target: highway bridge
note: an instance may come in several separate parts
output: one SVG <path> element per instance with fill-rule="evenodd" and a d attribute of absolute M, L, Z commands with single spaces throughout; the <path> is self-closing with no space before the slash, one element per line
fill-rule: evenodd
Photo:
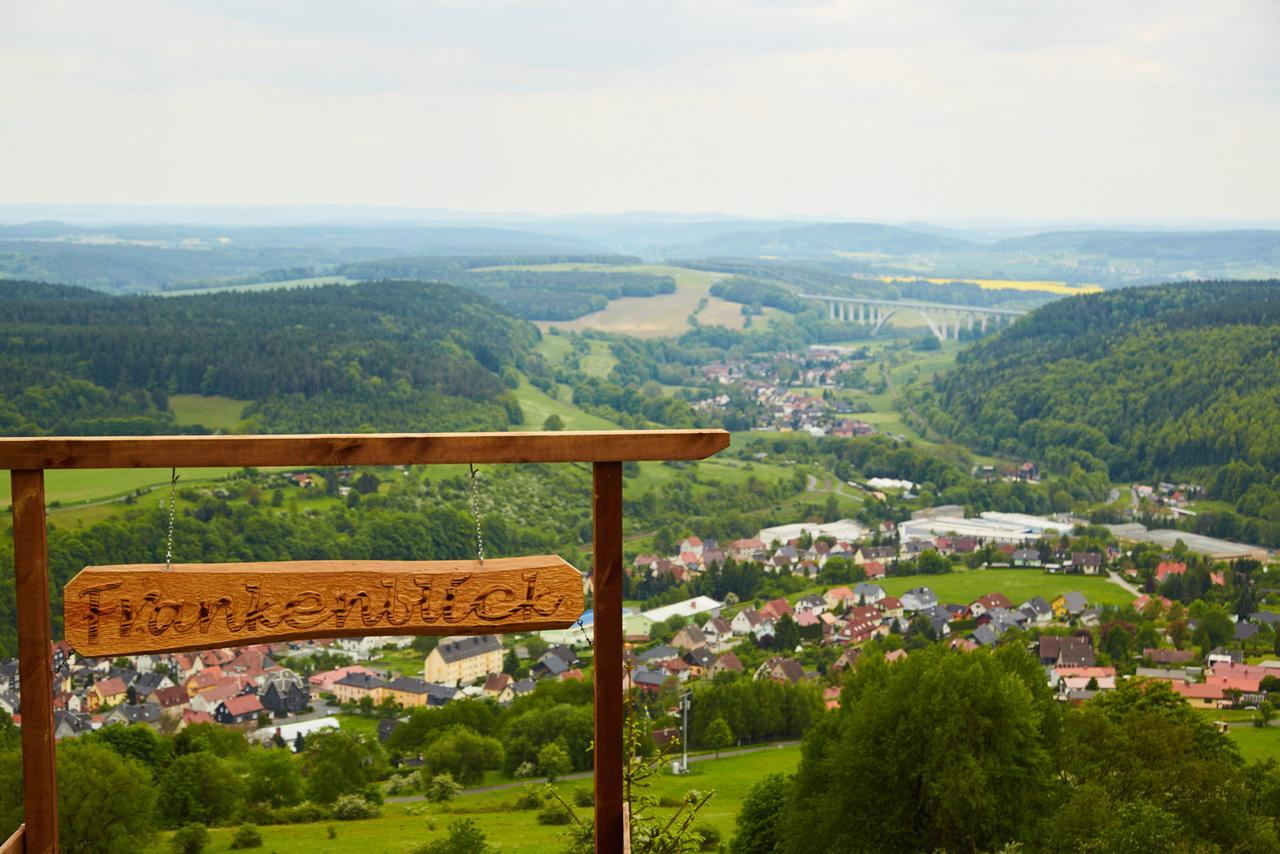
<path fill-rule="evenodd" d="M 799 294 L 803 298 L 822 302 L 827 306 L 830 318 L 872 327 L 872 335 L 876 335 L 891 317 L 902 312 L 912 312 L 923 318 L 933 334 L 940 340 L 958 338 L 961 327 L 971 330 L 976 326 L 985 333 L 989 322 L 995 326 L 1006 325 L 1028 312 L 1021 310 L 926 302 L 847 297 L 813 294 Z"/>

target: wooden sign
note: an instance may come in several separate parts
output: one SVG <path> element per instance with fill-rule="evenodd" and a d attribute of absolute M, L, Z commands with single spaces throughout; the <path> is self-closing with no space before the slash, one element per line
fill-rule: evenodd
<path fill-rule="evenodd" d="M 466 635 L 568 628 L 582 615 L 584 604 L 582 578 L 578 570 L 557 556 L 535 556 L 477 561 L 332 561 L 214 564 L 133 565 L 85 567 L 64 589 L 64 637 L 79 654 L 91 657 L 181 651 L 296 639 L 380 635 Z"/>

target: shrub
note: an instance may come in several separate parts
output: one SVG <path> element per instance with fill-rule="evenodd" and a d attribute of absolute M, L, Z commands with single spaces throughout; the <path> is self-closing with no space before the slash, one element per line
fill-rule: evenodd
<path fill-rule="evenodd" d="M 718 847 L 721 840 L 721 834 L 718 828 L 707 822 L 700 822 L 694 826 L 693 832 L 702 838 L 701 851 L 710 851 L 714 850 Z"/>
<path fill-rule="evenodd" d="M 568 809 L 562 804 L 558 802 L 553 802 L 547 804 L 539 813 L 537 817 L 538 823 L 544 825 L 566 825 L 570 823 L 571 819 L 571 815 Z"/>
<path fill-rule="evenodd" d="M 425 796 L 428 801 L 434 803 L 443 803 L 453 799 L 461 790 L 461 786 L 453 779 L 452 774 L 446 773 L 435 775 L 424 787 Z"/>
<path fill-rule="evenodd" d="M 328 825 L 326 831 L 327 829 L 327 839 L 335 839 L 337 835 L 337 831 L 335 825 Z"/>
<path fill-rule="evenodd" d="M 170 841 L 171 849 L 177 854 L 200 854 L 209 841 L 209 834 L 207 829 L 203 824 L 192 823 L 183 826 L 176 831 Z"/>
<path fill-rule="evenodd" d="M 485 854 L 491 850 L 484 834 L 472 819 L 461 819 L 450 824 L 447 836 L 424 844 L 412 850 L 412 854 Z"/>
<path fill-rule="evenodd" d="M 234 833 L 229 847 L 232 849 L 246 849 L 262 847 L 263 843 L 262 836 L 258 828 L 252 824 L 243 824 Z"/>
<path fill-rule="evenodd" d="M 575 805 L 579 807 L 594 807 L 594 797 L 592 789 L 576 789 L 573 793 L 573 800 Z"/>
<path fill-rule="evenodd" d="M 338 797 L 334 804 L 333 811 L 333 817 L 338 820 L 345 821 L 374 818 L 380 815 L 381 810 L 377 805 L 359 795 L 343 795 Z"/>
<path fill-rule="evenodd" d="M 513 771 L 513 776 L 518 779 L 533 777 L 536 773 L 536 768 L 532 762 L 525 761 L 520 763 Z"/>
<path fill-rule="evenodd" d="M 517 798 L 515 805 L 517 809 L 525 810 L 536 809 L 542 807 L 545 797 L 543 791 L 539 788 L 530 784 L 526 784 L 523 791 Z"/>

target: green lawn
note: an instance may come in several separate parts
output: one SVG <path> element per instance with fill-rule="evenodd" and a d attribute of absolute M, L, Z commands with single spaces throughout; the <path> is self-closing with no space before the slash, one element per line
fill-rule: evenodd
<path fill-rule="evenodd" d="M 243 410 L 250 402 L 219 396 L 185 394 L 168 396 L 169 404 L 179 425 L 200 425 L 215 430 L 233 431 L 239 427 Z"/>
<path fill-rule="evenodd" d="M 505 854 L 547 854 L 563 851 L 562 828 L 537 824 L 536 811 L 514 809 L 514 802 L 521 789 L 517 788 L 463 796 L 442 807 L 422 803 L 386 804 L 382 818 L 361 821 L 261 827 L 264 846 L 258 850 L 280 854 L 346 854 L 353 851 L 401 854 L 424 842 L 445 836 L 449 822 L 465 817 L 475 820 L 496 850 Z M 691 764 L 691 774 L 683 778 L 663 774 L 655 780 L 652 792 L 660 796 L 678 798 L 691 789 L 716 791 L 715 796 L 699 817 L 719 828 L 725 841 L 730 838 L 739 806 L 752 784 L 771 772 L 792 773 L 799 763 L 799 747 L 789 746 Z M 204 850 L 216 854 L 228 851 L 232 828 L 211 829 L 211 845 Z M 565 799 L 572 801 L 572 791 L 590 787 L 590 779 L 561 784 Z M 167 833 L 151 851 L 158 854 L 168 852 Z M 328 827 L 335 829 L 335 838 L 328 838 Z M 428 831 L 428 822 L 436 829 Z"/>
<path fill-rule="evenodd" d="M 388 668 L 406 676 L 420 677 L 424 667 L 425 656 L 409 648 L 401 650 L 385 650 L 369 663 L 375 666 Z"/>
<path fill-rule="evenodd" d="M 524 423 L 517 428 L 521 430 L 541 430 L 547 417 L 553 414 L 559 415 L 567 430 L 604 430 L 619 429 L 618 425 L 601 417 L 587 413 L 565 400 L 555 400 L 539 389 L 531 385 L 526 378 L 521 377 L 520 385 L 514 392 L 524 414 Z"/>
<path fill-rule="evenodd" d="M 1123 605 L 1132 601 L 1132 597 L 1120 587 L 1103 578 L 1097 577 L 1050 575 L 1035 569 L 989 569 L 957 572 L 951 574 L 892 577 L 877 582 L 891 595 L 899 595 L 909 589 L 919 586 L 927 586 L 937 594 L 942 602 L 966 604 L 988 592 L 1001 592 L 1017 606 L 1033 596 L 1039 595 L 1050 601 L 1056 596 L 1069 591 L 1078 591 L 1084 594 L 1092 605 L 1108 604 Z"/>
<path fill-rule="evenodd" d="M 1260 760 L 1270 758 L 1280 760 L 1280 728 L 1275 727 L 1261 728 L 1250 726 L 1231 727 L 1230 736 L 1237 745 L 1244 758 L 1248 761 Z"/>
<path fill-rule="evenodd" d="M 124 495 L 137 489 L 168 484 L 171 472 L 167 469 L 101 469 L 85 470 L 61 469 L 45 471 L 47 501 L 65 504 L 105 499 Z M 224 477 L 233 470 L 217 468 L 188 468 L 179 470 L 180 485 Z M 11 485 L 9 477 L 0 477 L 0 504 L 8 504 L 11 499 Z"/>

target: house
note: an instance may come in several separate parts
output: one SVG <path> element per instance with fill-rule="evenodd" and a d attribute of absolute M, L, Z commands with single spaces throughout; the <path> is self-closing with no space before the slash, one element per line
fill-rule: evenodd
<path fill-rule="evenodd" d="M 238 685 L 229 681 L 207 690 L 189 699 L 187 709 L 212 715 L 222 701 L 238 695 L 242 692 Z"/>
<path fill-rule="evenodd" d="M 1041 596 L 1035 596 L 1022 605 L 1020 609 L 1027 616 L 1029 623 L 1040 624 L 1051 622 L 1053 618 L 1053 610 L 1050 604 Z"/>
<path fill-rule="evenodd" d="M 1040 663 L 1045 666 L 1064 667 L 1090 667 L 1094 665 L 1095 659 L 1091 636 L 1066 636 L 1042 635 L 1038 641 Z"/>
<path fill-rule="evenodd" d="M 767 678 L 779 683 L 794 684 L 802 680 L 805 674 L 802 665 L 793 659 L 779 656 L 768 659 L 760 665 L 753 677 L 757 680 Z"/>
<path fill-rule="evenodd" d="M 1074 571 L 1081 572 L 1088 575 L 1094 575 L 1099 574 L 1102 570 L 1102 558 L 1101 554 L 1093 552 L 1072 552 L 1071 557 L 1071 564 Z"/>
<path fill-rule="evenodd" d="M 666 673 L 661 671 L 653 671 L 645 669 L 638 669 L 630 672 L 628 688 L 634 688 L 644 693 L 655 694 L 662 690 L 668 677 Z M 623 680 L 627 679 L 626 673 Z"/>
<path fill-rule="evenodd" d="M 127 700 L 127 687 L 122 679 L 118 677 L 113 677 L 100 680 L 90 687 L 86 696 L 88 702 L 87 706 L 90 711 L 95 711 L 102 708 L 117 705 Z"/>
<path fill-rule="evenodd" d="M 188 726 L 195 724 L 215 724 L 216 722 L 210 713 L 202 711 L 197 711 L 189 708 L 183 711 L 179 724 L 179 730 L 184 729 Z"/>
<path fill-rule="evenodd" d="M 138 703 L 147 702 L 158 689 L 173 687 L 174 683 L 165 675 L 153 672 L 139 673 L 129 686 L 128 693 L 133 697 L 132 702 Z"/>
<path fill-rule="evenodd" d="M 126 704 L 118 706 L 108 714 L 104 720 L 104 724 L 157 724 L 162 716 L 162 710 L 158 703 L 150 702 L 139 704 Z"/>
<path fill-rule="evenodd" d="M 686 625 L 676 632 L 671 641 L 671 645 L 682 650 L 688 650 L 707 645 L 708 639 L 700 628 L 695 625 Z"/>
<path fill-rule="evenodd" d="M 1157 665 L 1186 664 L 1194 658 L 1194 651 L 1188 650 L 1153 648 L 1144 648 L 1143 657 Z"/>
<path fill-rule="evenodd" d="M 894 560 L 898 556 L 895 548 L 891 546 L 861 546 L 854 554 L 854 562 L 861 567 L 872 562 L 877 562 L 881 563 Z"/>
<path fill-rule="evenodd" d="M 798 599 L 796 603 L 796 608 L 797 612 L 812 612 L 815 616 L 819 615 L 825 611 L 827 607 L 824 598 L 815 594 L 809 594 Z"/>
<path fill-rule="evenodd" d="M 853 589 L 853 596 L 857 604 L 870 605 L 874 605 L 880 602 L 886 598 L 885 590 L 878 584 L 863 582 L 855 585 Z"/>
<path fill-rule="evenodd" d="M 488 675 L 482 687 L 483 694 L 488 697 L 500 703 L 509 702 L 512 697 L 511 686 L 514 680 L 509 674 L 501 673 Z"/>
<path fill-rule="evenodd" d="M 714 676 L 724 672 L 740 673 L 744 673 L 744 668 L 740 660 L 732 651 L 728 651 L 721 654 L 717 657 L 711 669 L 711 675 Z"/>
<path fill-rule="evenodd" d="M 730 627 L 735 635 L 742 635 L 753 634 L 757 628 L 763 621 L 759 613 L 753 608 L 745 608 L 734 616 L 730 622 Z"/>
<path fill-rule="evenodd" d="M 689 665 L 692 676 L 698 677 L 709 673 L 713 667 L 716 660 L 715 654 L 706 645 L 687 651 L 682 660 Z"/>
<path fill-rule="evenodd" d="M 995 608 L 1012 609 L 1012 602 L 1001 593 L 993 592 L 980 597 L 969 605 L 970 616 L 975 618 L 983 616 Z"/>
<path fill-rule="evenodd" d="M 387 697 L 388 680 L 373 674 L 350 673 L 333 684 L 333 692 L 338 703 L 359 702 L 366 697 L 370 698 L 375 705 L 381 702 Z"/>
<path fill-rule="evenodd" d="M 494 634 L 443 639 L 425 659 L 424 672 L 427 681 L 442 684 L 449 683 L 462 684 L 482 679 L 492 673 L 502 672 L 503 649 L 500 639 Z"/>
<path fill-rule="evenodd" d="M 637 657 L 646 665 L 651 667 L 655 667 L 660 665 L 664 662 L 672 660 L 679 657 L 680 653 L 675 647 L 668 645 L 659 645 L 648 650 L 639 653 Z"/>
<path fill-rule="evenodd" d="M 875 606 L 885 618 L 894 618 L 903 616 L 905 609 L 902 602 L 898 597 L 890 596 L 886 596 L 878 602 Z"/>
<path fill-rule="evenodd" d="M 835 672 L 840 672 L 847 668 L 855 667 L 862 653 L 861 648 L 851 647 L 846 647 L 832 664 L 831 669 Z"/>
<path fill-rule="evenodd" d="M 54 725 L 53 729 L 55 739 L 71 738 L 90 731 L 94 728 L 89 715 L 70 711 L 55 711 L 53 715 Z"/>
<path fill-rule="evenodd" d="M 1184 575 L 1187 569 L 1187 565 L 1182 562 L 1170 562 L 1162 562 L 1157 565 L 1155 573 L 1155 578 L 1157 582 L 1162 582 L 1172 575 Z"/>
<path fill-rule="evenodd" d="M 863 565 L 863 569 L 868 580 L 880 579 L 886 577 L 886 568 L 880 561 L 870 561 Z"/>
<path fill-rule="evenodd" d="M 180 686 L 174 686 L 156 691 L 153 696 L 153 701 L 158 704 L 163 714 L 178 717 L 185 708 L 190 698 L 184 688 Z"/>
<path fill-rule="evenodd" d="M 1061 618 L 1078 617 L 1088 608 L 1088 600 L 1082 593 L 1071 591 L 1056 597 L 1051 604 L 1055 617 Z"/>
<path fill-rule="evenodd" d="M 940 639 L 950 634 L 951 614 L 945 608 L 935 605 L 918 612 L 918 615 L 924 617 L 928 622 L 934 638 Z"/>
<path fill-rule="evenodd" d="M 221 724 L 238 724 L 256 721 L 258 714 L 264 711 L 259 698 L 253 694 L 246 694 L 230 698 L 219 703 L 213 714 L 214 720 Z"/>
<path fill-rule="evenodd" d="M 706 622 L 702 628 L 702 633 L 710 645 L 718 647 L 731 640 L 733 633 L 730 623 L 721 617 L 714 617 Z"/>
<path fill-rule="evenodd" d="M 848 586 L 841 586 L 829 589 L 823 593 L 823 599 L 828 609 L 833 610 L 839 605 L 857 601 L 854 593 Z"/>
<path fill-rule="evenodd" d="M 534 678 L 555 677 L 560 677 L 578 662 L 578 658 L 571 647 L 563 644 L 557 644 L 550 647 L 546 651 L 531 668 L 531 674 Z"/>
<path fill-rule="evenodd" d="M 1095 690 L 1102 691 L 1115 689 L 1116 670 L 1112 667 L 1081 666 L 1083 667 L 1059 667 L 1054 669 L 1058 680 L 1057 686 L 1060 693 L 1081 690 Z M 1090 688 L 1090 682 L 1095 686 Z"/>
<path fill-rule="evenodd" d="M 350 665 L 313 674 L 307 679 L 312 690 L 321 693 L 332 693 L 334 683 L 352 673 L 370 675 L 376 675 L 372 670 L 360 665 Z"/>
<path fill-rule="evenodd" d="M 264 708 L 278 718 L 302 713 L 310 704 L 311 696 L 307 683 L 293 671 L 281 668 L 266 675 L 259 686 L 258 695 Z"/>
<path fill-rule="evenodd" d="M 1012 564 L 1016 567 L 1039 567 L 1041 564 L 1040 552 L 1036 549 L 1024 548 L 1014 550 L 1011 556 Z"/>
<path fill-rule="evenodd" d="M 1243 643 L 1253 639 L 1259 632 L 1259 626 L 1249 622 L 1241 621 L 1235 624 L 1233 635 L 1234 641 Z"/>
<path fill-rule="evenodd" d="M 929 587 L 916 587 L 905 592 L 901 598 L 904 611 L 922 611 L 936 606 L 939 602 L 936 595 Z"/>
<path fill-rule="evenodd" d="M 422 707 L 427 705 L 429 686 L 425 681 L 417 678 L 402 675 L 394 679 L 387 681 L 383 689 L 383 696 L 406 708 Z"/>
<path fill-rule="evenodd" d="M 788 601 L 784 598 L 779 597 L 766 603 L 760 610 L 760 616 L 767 620 L 771 619 L 775 620 L 784 615 L 789 615 L 794 617 L 794 610 Z"/>

